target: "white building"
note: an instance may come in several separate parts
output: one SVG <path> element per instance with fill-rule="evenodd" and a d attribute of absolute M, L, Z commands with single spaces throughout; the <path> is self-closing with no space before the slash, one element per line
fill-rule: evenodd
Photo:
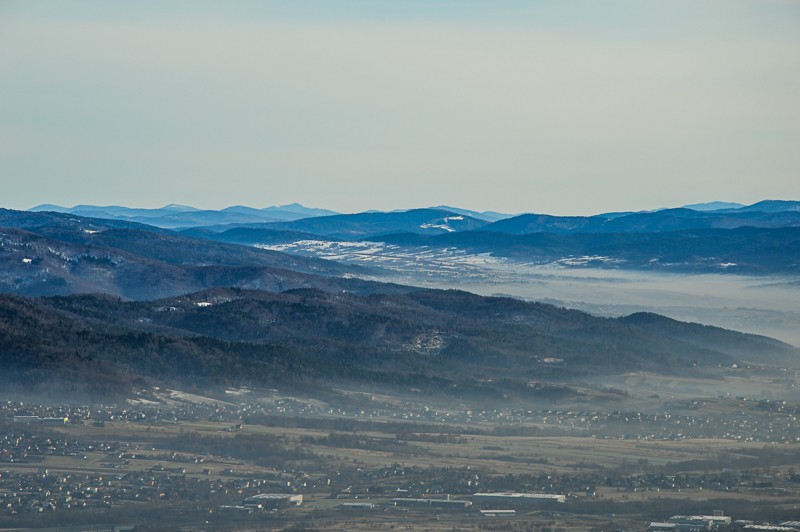
<path fill-rule="evenodd" d="M 303 494 L 261 493 L 247 498 L 243 502 L 243 506 L 261 509 L 270 509 L 301 505 L 303 501 Z"/>
<path fill-rule="evenodd" d="M 722 515 L 722 512 L 715 512 L 714 516 L 705 515 L 687 516 L 677 515 L 670 518 L 669 522 L 684 526 L 680 529 L 685 529 L 692 526 L 697 527 L 696 529 L 711 529 L 730 525 L 732 521 L 730 516 L 726 516 Z"/>
<path fill-rule="evenodd" d="M 566 499 L 565 495 L 555 494 L 531 493 L 497 492 L 492 493 L 476 493 L 472 495 L 472 502 L 476 505 L 491 505 L 496 507 L 519 506 L 536 506 L 553 502 L 564 503 Z"/>

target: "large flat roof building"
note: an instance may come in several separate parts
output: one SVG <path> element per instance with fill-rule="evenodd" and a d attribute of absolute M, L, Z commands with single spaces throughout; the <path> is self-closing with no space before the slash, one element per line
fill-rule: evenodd
<path fill-rule="evenodd" d="M 468 509 L 473 503 L 467 500 L 445 499 L 423 498 L 419 499 L 411 498 L 395 498 L 390 501 L 395 505 L 400 506 L 426 507 L 435 508 Z"/>
<path fill-rule="evenodd" d="M 260 508 L 275 508 L 301 505 L 303 501 L 303 494 L 297 494 L 263 493 L 244 499 L 242 506 Z"/>
<path fill-rule="evenodd" d="M 713 515 L 702 515 L 688 516 L 680 515 L 672 516 L 669 521 L 685 527 L 695 526 L 696 527 L 702 527 L 696 529 L 708 529 L 717 528 L 730 525 L 732 521 L 731 516 L 725 516 L 720 512 L 718 512 Z"/>
<path fill-rule="evenodd" d="M 493 492 L 491 493 L 476 493 L 472 495 L 472 502 L 476 505 L 493 505 L 497 507 L 510 506 L 537 506 L 542 504 L 554 502 L 563 503 L 566 501 L 565 495 L 555 494 L 533 493 Z"/>

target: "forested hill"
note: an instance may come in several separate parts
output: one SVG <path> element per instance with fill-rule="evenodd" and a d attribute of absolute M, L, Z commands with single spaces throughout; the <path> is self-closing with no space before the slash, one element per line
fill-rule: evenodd
<path fill-rule="evenodd" d="M 688 273 L 729 273 L 747 275 L 800 275 L 800 227 L 765 228 L 741 227 L 735 229 L 707 229 L 641 233 L 556 233 L 540 232 L 520 235 L 485 231 L 460 232 L 436 236 L 409 234 L 384 236 L 375 240 L 388 244 L 410 248 L 456 249 L 475 254 L 486 253 L 522 262 L 569 264 L 569 258 L 582 258 L 581 265 L 622 269 Z"/>
<path fill-rule="evenodd" d="M 214 287 L 235 286 L 276 291 L 304 287 L 335 289 L 394 290 L 392 286 L 360 284 L 342 278 L 353 273 L 364 273 L 364 267 L 346 266 L 332 261 L 296 256 L 255 248 L 191 238 L 151 226 L 115 220 L 103 220 L 50 212 L 35 213 L 0 209 L 0 293 L 13 293 L 31 296 L 102 292 L 131 299 L 151 299 L 182 294 Z"/>
<path fill-rule="evenodd" d="M 87 394 L 123 393 L 135 386 L 166 384 L 193 387 L 248 385 L 305 387 L 347 384 L 422 389 L 459 394 L 483 382 L 483 394 L 526 393 L 530 381 L 567 382 L 641 369 L 677 375 L 710 373 L 739 362 L 795 363 L 800 355 L 795 348 L 767 338 L 669 320 L 634 316 L 622 319 L 601 318 L 573 310 L 503 298 L 482 297 L 459 291 L 422 290 L 408 293 L 362 295 L 306 289 L 278 293 L 235 289 L 217 289 L 175 298 L 145 302 L 128 302 L 107 296 L 90 295 L 48 298 L 0 296 L 0 363 L 4 367 L 2 387 L 72 388 Z"/>

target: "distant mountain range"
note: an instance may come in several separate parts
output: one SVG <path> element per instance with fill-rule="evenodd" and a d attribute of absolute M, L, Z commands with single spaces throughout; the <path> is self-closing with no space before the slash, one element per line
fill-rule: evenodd
<path fill-rule="evenodd" d="M 303 219 L 290 222 L 280 222 L 265 224 L 255 224 L 237 225 L 236 228 L 267 229 L 277 231 L 288 231 L 341 239 L 360 239 L 400 233 L 414 233 L 434 235 L 474 230 L 486 226 L 490 222 L 465 215 L 438 209 L 416 209 L 402 212 L 370 212 L 354 214 L 344 214 Z M 232 226 L 222 226 L 190 229 L 187 234 L 200 234 L 198 230 L 213 232 L 232 229 Z"/>
<path fill-rule="evenodd" d="M 70 208 L 51 204 L 42 204 L 28 210 L 31 212 L 53 212 L 73 214 L 80 216 L 134 222 L 170 229 L 216 226 L 227 229 L 233 226 L 275 222 L 289 222 L 306 218 L 340 215 L 341 213 L 325 209 L 309 208 L 297 203 L 268 207 L 259 209 L 240 205 L 228 207 L 220 210 L 203 210 L 188 206 L 171 204 L 157 209 L 147 209 L 111 206 L 78 205 Z M 462 215 L 486 222 L 491 222 L 514 216 L 492 211 L 478 212 L 454 207 L 440 206 L 429 209 L 447 212 L 449 216 Z M 409 211 L 401 210 L 386 214 L 395 214 Z M 371 211 L 361 214 L 366 215 L 379 212 Z"/>
<path fill-rule="evenodd" d="M 683 208 L 695 210 L 700 211 L 711 211 L 727 209 L 736 209 L 744 207 L 744 204 L 729 202 L 717 201 L 712 202 L 693 204 L 683 206 Z"/>
<path fill-rule="evenodd" d="M 787 227 L 800 227 L 800 201 L 763 201 L 747 207 L 727 208 L 730 203 L 718 203 L 723 208 L 713 209 L 680 208 L 628 213 L 605 213 L 592 216 L 557 216 L 542 214 L 526 214 L 504 217 L 491 222 L 484 213 L 448 208 L 415 209 L 404 211 L 382 212 L 373 211 L 355 214 L 340 214 L 287 221 L 226 224 L 214 224 L 186 229 L 186 234 L 201 236 L 242 228 L 297 233 L 339 239 L 353 239 L 370 238 L 401 233 L 432 235 L 471 231 L 485 231 L 518 235 L 537 233 L 644 233 L 702 229 L 734 229 L 740 227 L 774 228 Z"/>
<path fill-rule="evenodd" d="M 162 385 L 200 386 L 277 385 L 304 388 L 349 383 L 502 400 L 511 395 L 522 401 L 543 397 L 538 381 L 566 383 L 635 369 L 675 375 L 718 374 L 739 363 L 800 365 L 800 351 L 773 339 L 676 321 L 646 313 L 611 320 L 544 304 L 361 280 L 381 269 L 256 248 L 255 243 L 308 240 L 310 249 L 337 240 L 338 245 L 370 248 L 371 239 L 387 243 L 385 249 L 456 250 L 526 261 L 556 262 L 566 267 L 646 268 L 673 271 L 736 271 L 740 273 L 800 274 L 800 230 L 798 202 L 763 202 L 754 206 L 712 211 L 677 209 L 643 213 L 615 213 L 590 217 L 550 217 L 523 215 L 494 222 L 446 209 L 417 209 L 401 212 L 316 216 L 290 221 L 226 226 L 197 227 L 178 232 L 121 218 L 86 217 L 73 213 L 0 210 L 0 390 L 57 389 L 95 395 L 123 394 L 133 386 Z M 175 214 L 196 212 L 171 205 Z"/>
<path fill-rule="evenodd" d="M 56 212 L 73 214 L 88 217 L 136 222 L 164 228 L 184 228 L 204 225 L 291 221 L 310 217 L 337 214 L 336 212 L 323 209 L 308 208 L 296 203 L 287 205 L 270 207 L 259 209 L 243 206 L 234 206 L 219 210 L 202 210 L 187 206 L 171 205 L 156 209 L 139 209 L 117 206 L 102 206 L 80 205 L 70 208 L 47 204 L 40 205 L 29 210 L 33 212 Z"/>
<path fill-rule="evenodd" d="M 800 274 L 800 201 L 767 200 L 746 206 L 724 202 L 690 205 L 685 208 L 625 213 L 606 213 L 593 216 L 557 216 L 538 214 L 505 215 L 445 207 L 403 211 L 336 214 L 295 204 L 258 210 L 239 206 L 214 212 L 174 205 L 152 210 L 117 207 L 78 206 L 57 217 L 56 212 L 61 207 L 45 205 L 32 212 L 8 211 L 0 219 L 0 226 L 37 233 L 38 237 L 17 235 L 12 238 L 39 249 L 62 249 L 64 257 L 112 256 L 104 251 L 143 253 L 145 260 L 164 260 L 164 256 L 178 256 L 189 248 L 193 257 L 198 253 L 197 239 L 224 244 L 267 247 L 278 247 L 298 242 L 384 242 L 402 249 L 459 250 L 532 263 L 555 263 L 567 267 L 594 267 L 686 272 L 720 272 L 750 274 Z M 101 275 L 99 263 L 78 276 L 85 258 L 71 263 L 70 268 L 56 267 L 53 253 L 40 251 L 37 255 L 45 262 L 31 262 L 49 273 L 36 276 L 22 274 L 19 261 L 7 267 L 4 276 L 7 290 L 30 294 L 74 293 L 70 286 L 95 286 L 98 290 L 136 298 L 156 297 L 224 285 L 221 280 L 205 279 L 199 274 L 162 272 L 157 283 L 146 283 L 146 290 L 129 270 L 141 261 L 127 260 L 125 266 Z M 206 244 L 204 261 L 194 261 L 191 267 L 211 268 L 227 254 L 231 257 L 264 252 Z M 304 273 L 342 272 L 347 268 L 327 261 L 288 268 Z M 316 247 L 310 245 L 285 248 L 299 261 L 314 257 Z M 234 282 L 223 276 L 233 286 L 249 286 L 242 276 Z M 176 233 L 167 230 L 163 225 L 185 226 Z M 295 219 L 264 221 L 280 214 Z M 82 251 L 64 249 L 65 245 L 83 246 Z M 244 266 L 233 259 L 225 268 Z M 149 269 L 142 265 L 142 276 Z M 80 220 L 69 227 L 70 220 Z"/>
<path fill-rule="evenodd" d="M 763 201 L 750 206 L 731 208 L 729 203 L 716 203 L 717 210 L 684 208 L 632 213 L 611 213 L 582 217 L 523 214 L 493 222 L 441 209 L 421 209 L 388 213 L 376 212 L 308 218 L 287 222 L 198 227 L 182 231 L 184 235 L 216 241 L 248 245 L 275 246 L 301 241 L 378 241 L 403 248 L 458 249 L 468 253 L 487 254 L 532 263 L 558 263 L 563 266 L 641 269 L 684 272 L 723 272 L 749 274 L 800 274 L 800 201 Z M 315 247 L 308 244 L 302 252 L 313 257 Z"/>
<path fill-rule="evenodd" d="M 306 207 L 298 203 L 257 209 L 239 205 L 217 210 L 204 210 L 189 206 L 172 204 L 156 209 L 131 208 L 122 206 L 105 206 L 79 205 L 72 207 L 44 204 L 31 208 L 30 212 L 56 212 L 96 218 L 136 222 L 163 228 L 190 228 L 214 226 L 213 230 L 219 231 L 238 226 L 265 223 L 290 222 L 307 218 L 333 216 L 343 214 L 332 210 Z M 383 214 L 394 215 L 409 212 L 440 211 L 490 223 L 512 218 L 539 216 L 544 219 L 561 220 L 563 225 L 580 229 L 586 224 L 592 226 L 587 220 L 609 220 L 636 214 L 649 214 L 666 211 L 676 212 L 680 209 L 667 209 L 638 213 L 629 212 L 605 213 L 588 217 L 561 217 L 542 214 L 527 214 L 518 215 L 489 211 L 476 211 L 450 206 L 435 206 L 424 209 L 397 210 L 386 213 L 375 211 L 343 216 L 362 216 L 372 214 Z M 772 213 L 800 211 L 800 201 L 767 200 L 748 206 L 737 203 L 716 201 L 712 202 L 687 205 L 681 209 L 704 212 L 738 214 L 750 212 Z M 382 232 L 393 232 L 389 227 Z"/>
<path fill-rule="evenodd" d="M 518 235 L 536 233 L 644 233 L 701 229 L 731 229 L 742 227 L 776 228 L 781 227 L 800 227 L 800 210 L 788 204 L 786 209 L 780 210 L 773 207 L 763 211 L 750 208 L 730 209 L 710 211 L 701 211 L 684 208 L 634 213 L 613 216 L 599 215 L 588 217 L 561 217 L 533 214 L 526 214 L 488 224 L 483 230 Z"/>

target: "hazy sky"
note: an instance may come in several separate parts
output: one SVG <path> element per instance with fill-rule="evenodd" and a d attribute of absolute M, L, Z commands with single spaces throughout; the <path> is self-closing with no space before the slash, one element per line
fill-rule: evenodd
<path fill-rule="evenodd" d="M 2 207 L 28 208 L 41 203 L 88 203 L 154 207 L 173 202 L 213 209 L 239 203 L 257 207 L 295 202 L 347 212 L 447 204 L 480 210 L 577 214 L 653 208 L 716 200 L 752 203 L 763 198 L 800 200 L 800 2 L 793 0 L 648 1 L 292 0 L 281 1 L 16 1 L 0 0 L 0 178 Z"/>

